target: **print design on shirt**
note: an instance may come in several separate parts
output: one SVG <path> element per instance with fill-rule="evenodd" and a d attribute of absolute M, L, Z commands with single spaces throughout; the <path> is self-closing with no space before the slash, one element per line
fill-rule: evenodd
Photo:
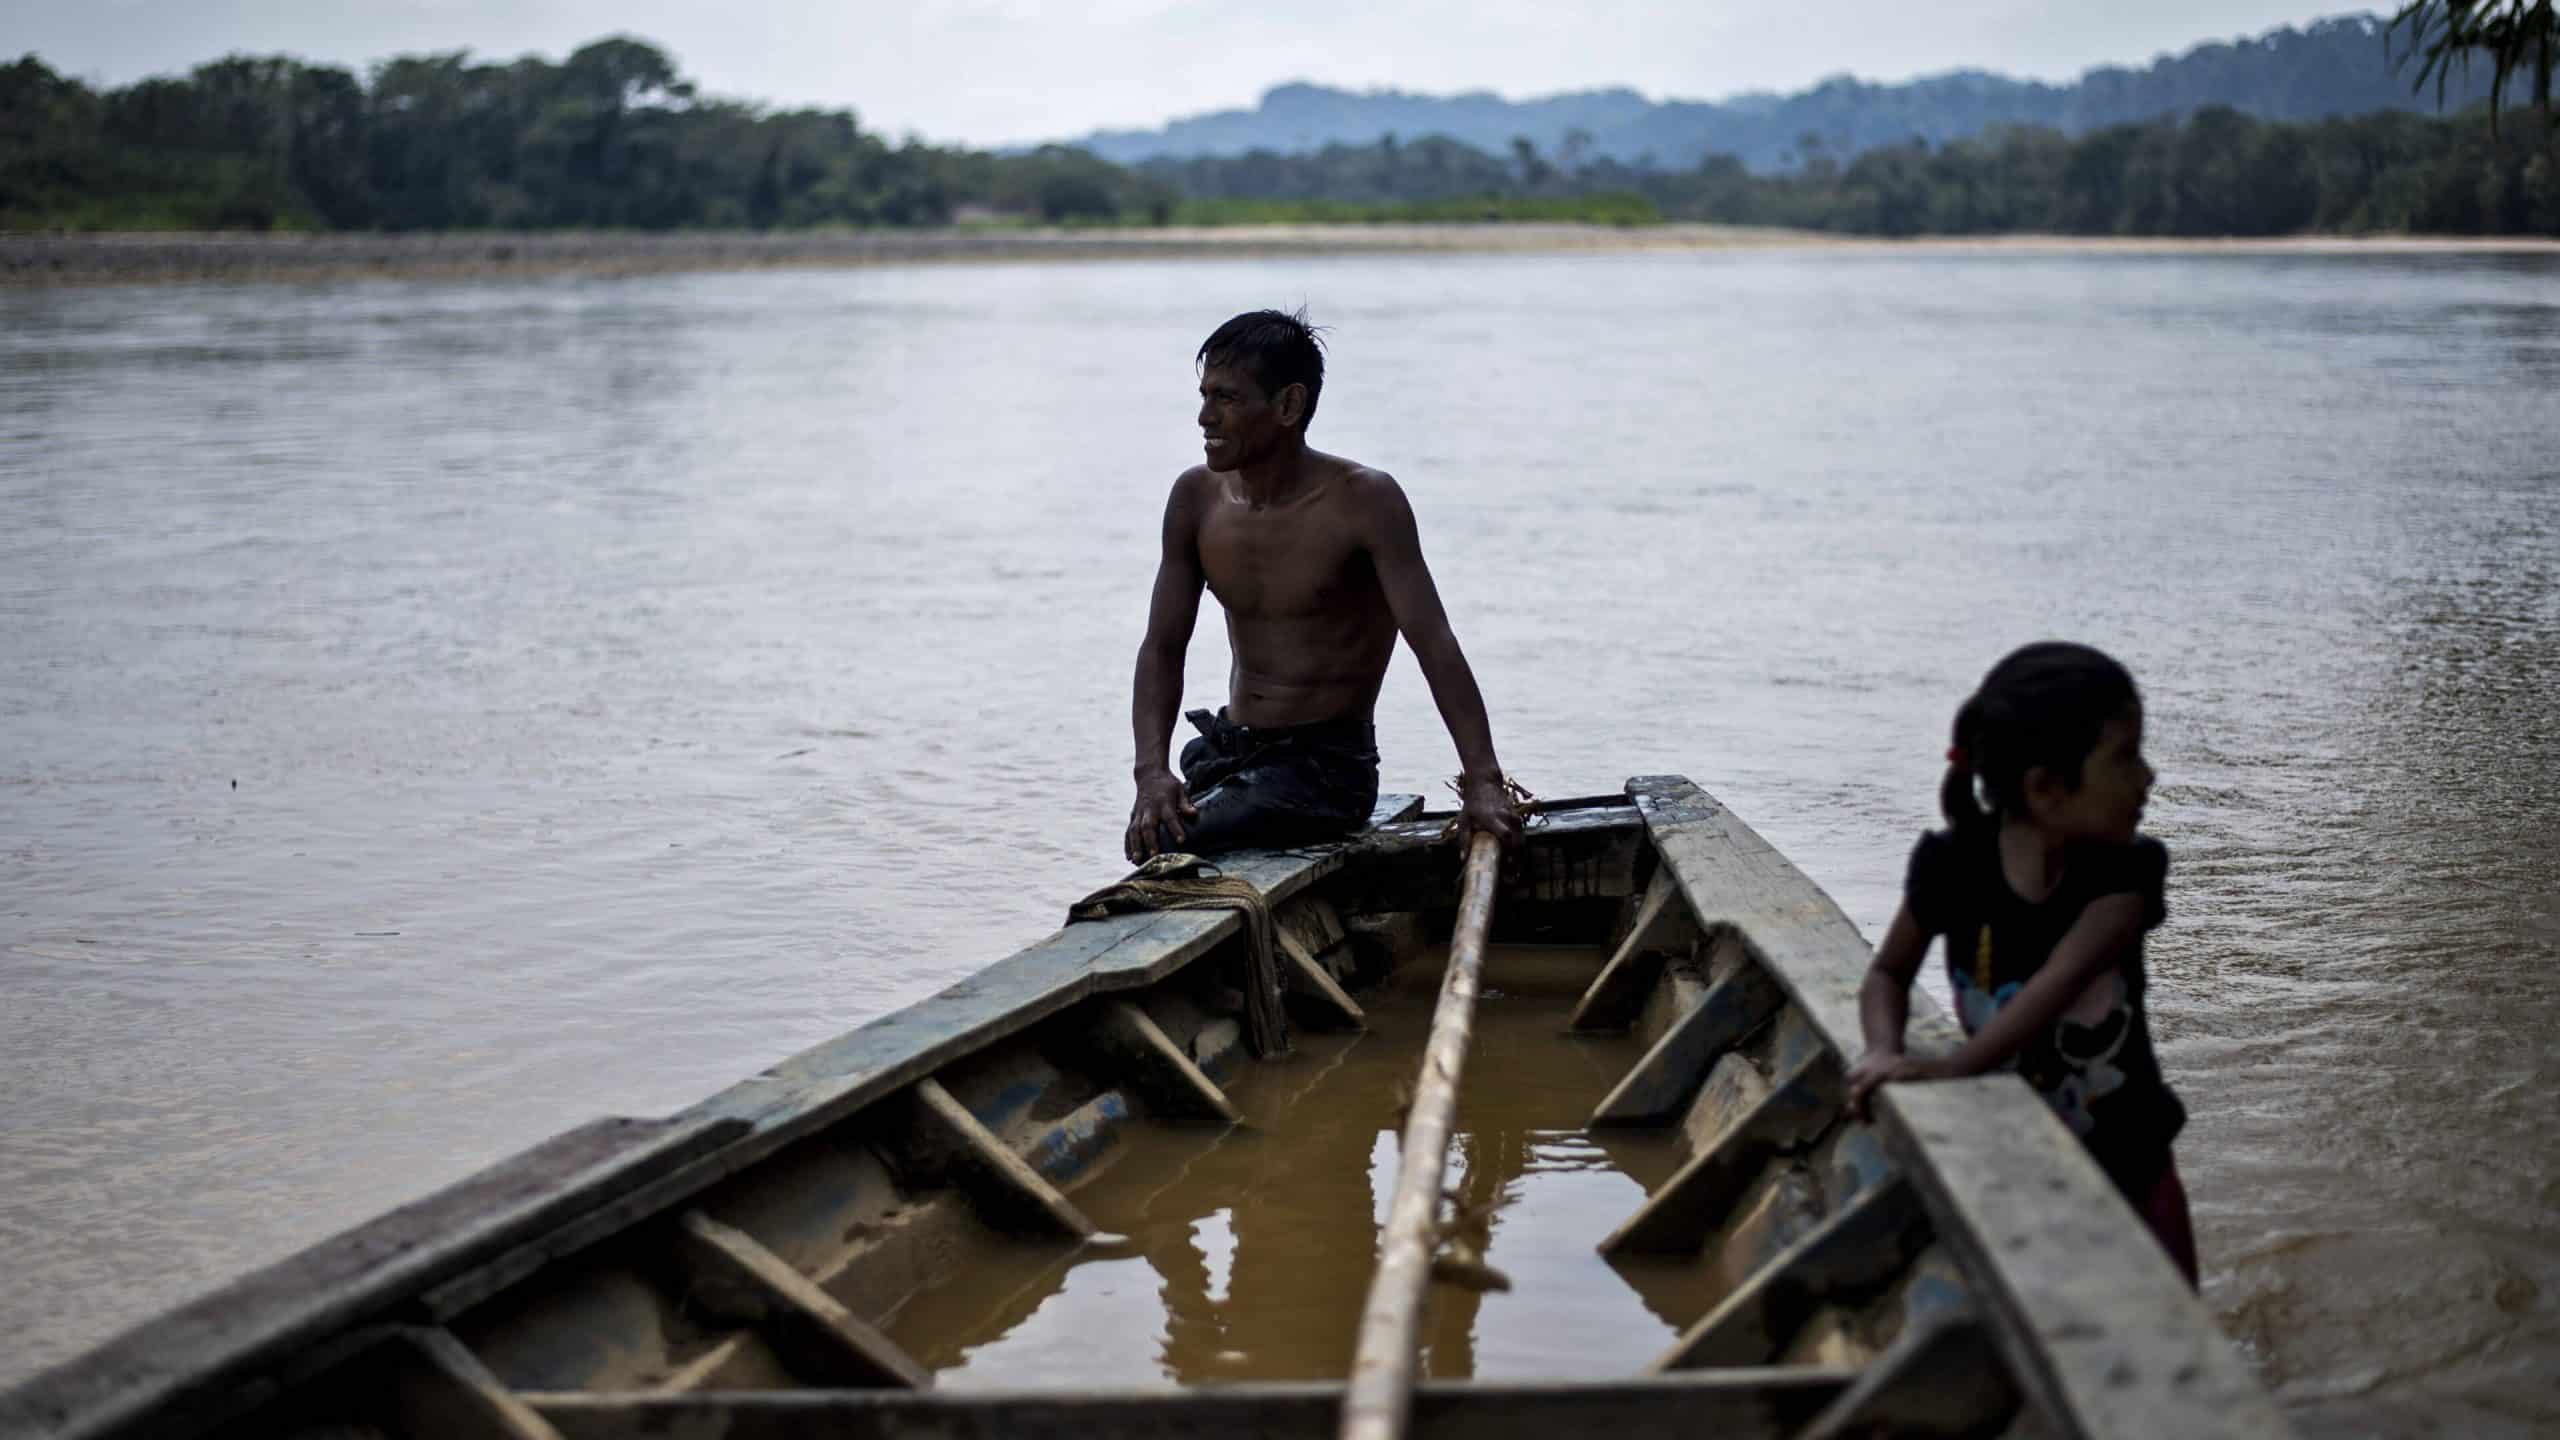
<path fill-rule="evenodd" d="M 2113 1063 L 2133 1029 L 2129 995 L 2119 966 L 2097 977 L 2056 1021 L 2049 1046 L 2033 1044 L 2001 1068 L 2015 1068 L 2077 1136 L 2088 1136 L 2097 1123 L 2088 1106 L 2123 1086 L 2127 1075 Z M 1981 925 L 1972 975 L 1954 972 L 1957 1010 L 1967 1035 L 1975 1034 L 2022 990 L 2022 981 L 1990 987 L 1994 944 L 1991 925 Z"/>

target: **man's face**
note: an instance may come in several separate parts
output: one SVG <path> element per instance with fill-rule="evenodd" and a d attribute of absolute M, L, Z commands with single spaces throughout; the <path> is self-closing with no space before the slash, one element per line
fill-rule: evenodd
<path fill-rule="evenodd" d="M 1202 432 L 1206 463 L 1212 470 L 1232 472 L 1268 455 L 1278 445 L 1286 429 L 1285 400 L 1297 387 L 1284 387 L 1280 398 L 1266 393 L 1258 379 L 1244 366 L 1213 364 L 1204 368 L 1199 384 L 1201 403 L 1197 418 Z"/>

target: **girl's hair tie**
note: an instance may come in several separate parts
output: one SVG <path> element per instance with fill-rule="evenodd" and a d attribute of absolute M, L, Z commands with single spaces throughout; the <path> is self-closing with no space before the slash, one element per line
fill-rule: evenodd
<path fill-rule="evenodd" d="M 1946 753 L 1946 760 L 1952 766 L 1962 769 L 1970 770 L 1969 759 L 1965 750 L 1960 744 L 1949 748 Z"/>

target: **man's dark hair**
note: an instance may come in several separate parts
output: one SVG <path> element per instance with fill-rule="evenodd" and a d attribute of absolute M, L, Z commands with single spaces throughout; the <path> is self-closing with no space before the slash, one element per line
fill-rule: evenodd
<path fill-rule="evenodd" d="M 1306 403 L 1300 426 L 1302 432 L 1313 419 L 1322 387 L 1324 364 L 1319 329 L 1309 324 L 1303 311 L 1260 310 L 1237 315 L 1217 328 L 1201 346 L 1194 359 L 1201 366 L 1239 366 L 1250 372 L 1267 396 L 1275 396 L 1290 383 L 1305 386 Z"/>

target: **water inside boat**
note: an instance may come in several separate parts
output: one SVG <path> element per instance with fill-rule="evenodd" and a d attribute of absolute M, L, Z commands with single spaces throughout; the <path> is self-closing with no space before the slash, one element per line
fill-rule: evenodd
<path fill-rule="evenodd" d="M 1056 1245 L 1018 1244 L 954 1272 L 907 1303 L 883 1328 L 949 1387 L 1127 1385 L 1339 1378 L 1345 1371 L 1395 1177 L 1398 1134 L 1446 954 L 1434 945 L 1361 997 L 1370 1025 L 1366 1032 L 1300 1032 L 1286 1061 L 1248 1066 L 1228 1090 L 1246 1120 L 1236 1127 L 1129 1126 L 1115 1156 L 1076 1190 L 1076 1202 L 1102 1229 L 1127 1239 L 1059 1255 Z M 1694 1265 L 1603 1258 L 1596 1244 L 1680 1163 L 1664 1132 L 1587 1133 L 1590 1111 L 1644 1051 L 1641 1037 L 1566 1035 L 1566 1018 L 1606 956 L 1595 947 L 1508 945 L 1490 950 L 1447 1180 L 1484 1262 L 1510 1282 L 1509 1291 L 1435 1285 L 1425 1331 L 1427 1374 L 1441 1379 L 1624 1374 L 1671 1342 L 1702 1310 Z"/>

